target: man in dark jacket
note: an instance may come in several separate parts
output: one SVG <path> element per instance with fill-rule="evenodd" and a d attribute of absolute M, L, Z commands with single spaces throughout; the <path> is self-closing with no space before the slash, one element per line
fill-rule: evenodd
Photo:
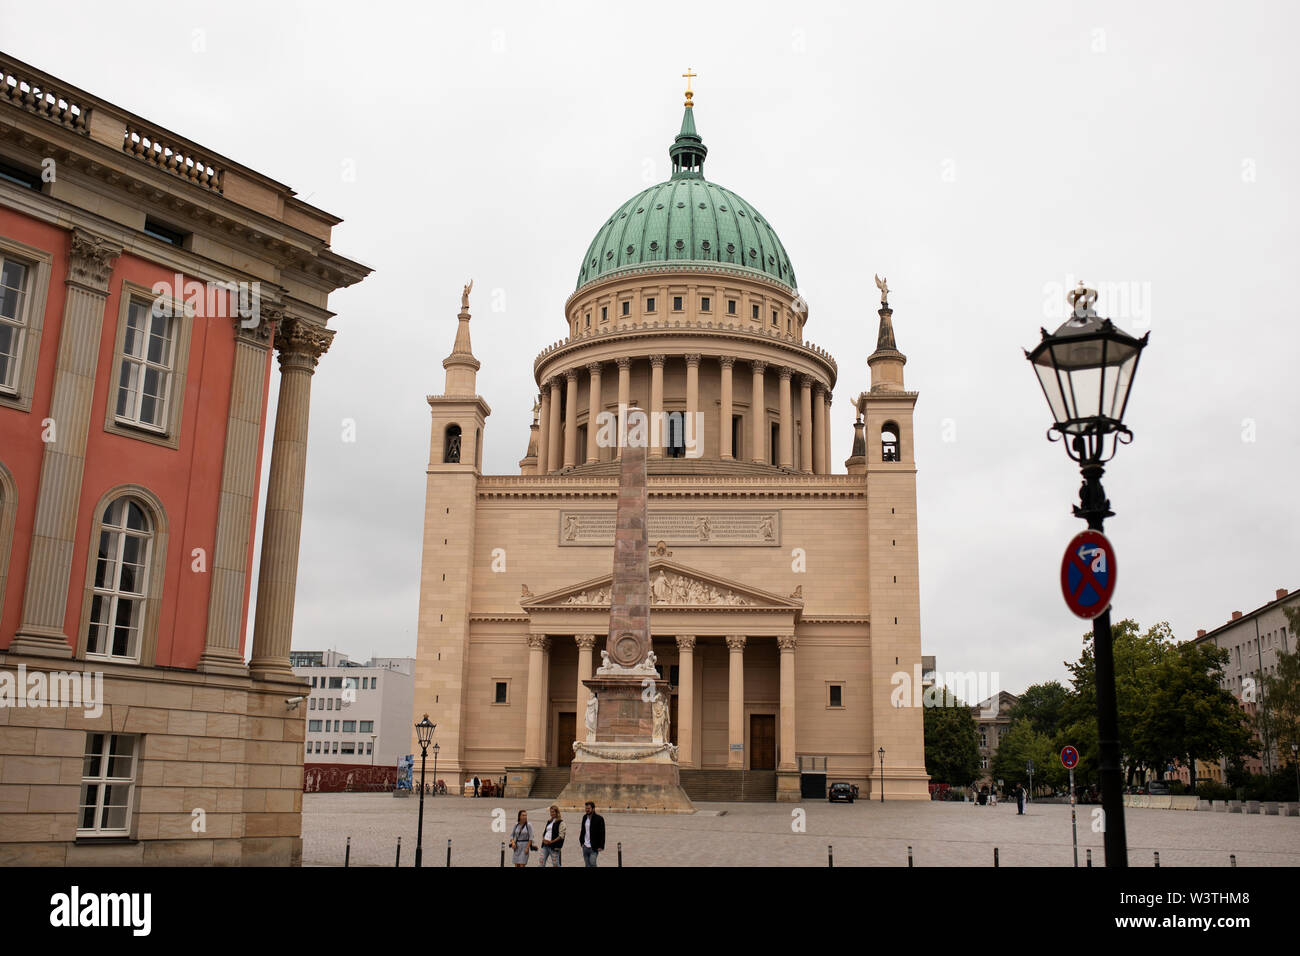
<path fill-rule="evenodd" d="M 605 848 L 605 824 L 603 818 L 595 812 L 595 804 L 589 800 L 585 805 L 585 812 L 580 825 L 580 840 L 585 866 L 595 868 L 597 864 L 598 853 Z"/>

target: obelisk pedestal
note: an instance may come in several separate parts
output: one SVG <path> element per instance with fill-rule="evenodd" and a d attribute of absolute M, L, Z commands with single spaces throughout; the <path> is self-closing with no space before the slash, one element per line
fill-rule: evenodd
<path fill-rule="evenodd" d="M 648 430 L 644 412 L 634 409 L 628 415 L 628 434 L 634 438 L 622 443 L 609 630 L 601 665 L 592 679 L 583 682 L 591 692 L 585 713 L 586 739 L 575 741 L 569 782 L 557 801 L 564 809 L 581 809 L 589 799 L 601 810 L 691 813 L 696 810 L 680 786 L 676 747 L 670 741 L 669 724 L 668 683 L 659 678 L 651 645 L 649 621 L 650 596 L 647 521 L 646 435 Z"/>

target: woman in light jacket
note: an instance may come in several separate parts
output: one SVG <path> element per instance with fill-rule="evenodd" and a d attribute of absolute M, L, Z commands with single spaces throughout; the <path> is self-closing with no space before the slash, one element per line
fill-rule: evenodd
<path fill-rule="evenodd" d="M 516 868 L 526 867 L 530 850 L 535 849 L 533 830 L 527 819 L 527 814 L 525 810 L 519 810 L 517 817 L 517 822 L 512 833 L 510 844 L 513 854 L 512 861 Z"/>

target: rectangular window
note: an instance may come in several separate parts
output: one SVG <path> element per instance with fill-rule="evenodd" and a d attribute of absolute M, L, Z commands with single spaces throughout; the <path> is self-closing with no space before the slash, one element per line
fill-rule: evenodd
<path fill-rule="evenodd" d="M 601 322 L 606 321 L 608 317 L 608 312 L 607 307 L 601 306 Z"/>
<path fill-rule="evenodd" d="M 828 687 L 828 706 L 834 708 L 839 708 L 843 707 L 843 685 L 835 684 L 830 684 Z"/>
<path fill-rule="evenodd" d="M 136 760 L 137 735 L 87 733 L 84 755 L 78 831 L 78 835 L 113 836 L 128 836 Z"/>
<path fill-rule="evenodd" d="M 340 721 L 336 719 L 333 723 L 333 731 L 336 733 L 340 732 Z"/>
<path fill-rule="evenodd" d="M 680 672 L 679 665 L 671 665 L 669 669 L 669 683 L 675 686 L 679 684 Z"/>
<path fill-rule="evenodd" d="M 0 180 L 6 181 L 22 187 L 40 191 L 42 187 L 42 179 L 40 174 L 0 161 Z"/>
<path fill-rule="evenodd" d="M 648 297 L 646 300 L 646 312 L 651 313 L 655 312 L 655 297 Z"/>
<path fill-rule="evenodd" d="M 711 301 L 709 297 L 701 297 L 700 311 L 707 312 L 711 311 Z"/>
<path fill-rule="evenodd" d="M 729 315 L 736 315 L 737 309 L 737 301 L 731 298 L 728 302 L 728 306 L 727 311 Z"/>
<path fill-rule="evenodd" d="M 143 300 L 133 299 L 129 306 L 119 374 L 115 414 L 117 421 L 165 432 L 167 424 L 166 414 L 173 371 L 175 320 Z"/>
<path fill-rule="evenodd" d="M 27 266 L 8 257 L 2 257 L 0 261 L 0 390 L 12 393 L 18 391 L 18 368 L 21 361 L 26 318 L 27 287 L 29 271 Z"/>
<path fill-rule="evenodd" d="M 621 311 L 622 315 L 626 316 L 630 314 L 630 301 L 625 300 L 621 304 Z"/>
<path fill-rule="evenodd" d="M 352 742 L 343 742 L 341 749 L 341 754 L 348 755 L 355 754 L 355 744 Z"/>
<path fill-rule="evenodd" d="M 591 317 L 590 313 L 585 313 L 585 321 L 584 323 L 585 327 L 590 327 L 590 323 Z"/>
<path fill-rule="evenodd" d="M 770 427 L 770 463 L 774 466 L 779 466 L 780 432 L 778 423 L 772 423 Z"/>
<path fill-rule="evenodd" d="M 151 218 L 146 218 L 143 231 L 151 237 L 175 246 L 183 246 L 185 237 L 184 233 L 163 224 Z"/>
<path fill-rule="evenodd" d="M 366 750 L 365 751 L 366 755 L 373 755 L 373 742 L 367 742 L 365 745 Z"/>
<path fill-rule="evenodd" d="M 334 740 L 333 745 L 332 753 L 336 754 L 339 753 L 339 743 Z"/>
<path fill-rule="evenodd" d="M 326 709 L 331 711 L 334 710 L 334 698 L 326 698 Z"/>
<path fill-rule="evenodd" d="M 673 311 L 682 311 L 682 306 L 683 300 L 681 296 L 674 296 L 673 299 Z"/>
<path fill-rule="evenodd" d="M 495 692 L 494 703 L 499 704 L 504 704 L 508 703 L 508 682 L 502 681 L 495 682 Z"/>
<path fill-rule="evenodd" d="M 379 677 L 371 677 L 371 689 L 373 690 L 378 688 Z"/>
<path fill-rule="evenodd" d="M 308 720 L 308 732 L 321 732 L 322 728 L 322 721 L 318 719 L 316 720 Z"/>
<path fill-rule="evenodd" d="M 346 720 L 342 722 L 342 732 L 347 733 L 356 733 L 356 720 Z"/>
<path fill-rule="evenodd" d="M 374 721 L 359 721 L 359 733 L 373 733 Z"/>
<path fill-rule="evenodd" d="M 752 304 L 752 319 L 757 320 L 760 318 L 760 306 L 757 304 Z"/>
<path fill-rule="evenodd" d="M 312 697 L 313 698 L 309 698 L 309 710 L 316 710 L 316 698 Z"/>
<path fill-rule="evenodd" d="M 744 433 L 743 426 L 743 417 L 738 415 L 733 415 L 732 422 L 732 453 L 734 458 L 738 460 L 743 460 L 743 450 L 742 441 Z"/>
<path fill-rule="evenodd" d="M 773 310 L 772 315 L 772 326 L 778 326 L 778 312 L 775 310 Z"/>
<path fill-rule="evenodd" d="M 341 689 L 343 686 L 343 678 L 340 676 L 333 676 L 328 678 L 328 689 Z"/>

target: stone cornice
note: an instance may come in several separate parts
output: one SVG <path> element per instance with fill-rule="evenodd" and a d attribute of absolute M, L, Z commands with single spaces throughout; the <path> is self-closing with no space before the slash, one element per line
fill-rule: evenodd
<path fill-rule="evenodd" d="M 650 476 L 646 486 L 651 500 L 660 500 L 682 497 L 792 499 L 865 499 L 867 495 L 866 477 L 861 475 L 816 475 L 793 474 L 754 477 L 736 476 Z M 586 478 L 546 475 L 542 476 L 482 476 L 477 483 L 478 498 L 617 498 L 617 477 Z"/>

